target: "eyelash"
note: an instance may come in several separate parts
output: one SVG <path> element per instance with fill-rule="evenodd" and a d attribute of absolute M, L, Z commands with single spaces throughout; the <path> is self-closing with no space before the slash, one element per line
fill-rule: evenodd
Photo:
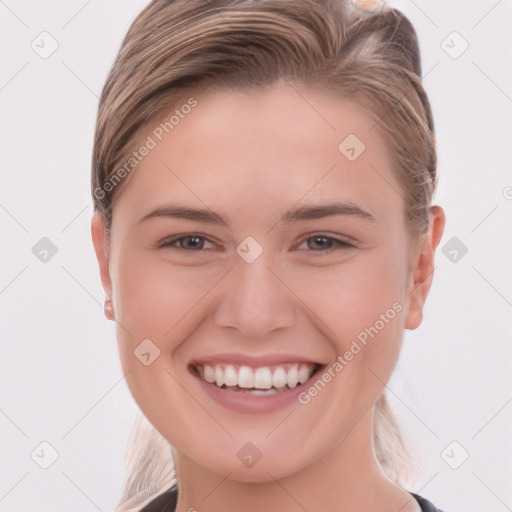
<path fill-rule="evenodd" d="M 206 249 L 190 249 L 190 250 L 175 246 L 173 245 L 182 240 L 184 240 L 192 238 L 196 238 L 207 241 L 213 243 L 203 236 L 191 234 L 191 235 L 182 236 L 171 239 L 162 243 L 157 247 L 161 248 L 165 248 L 176 249 L 181 250 L 187 252 L 202 252 Z M 309 236 L 301 241 L 299 245 L 311 239 L 320 238 L 330 241 L 335 242 L 338 246 L 339 249 L 356 247 L 349 243 L 339 239 L 322 234 L 315 234 Z M 321 250 L 311 250 L 311 252 L 320 252 L 329 253 L 337 249 L 332 247 L 327 249 Z"/>

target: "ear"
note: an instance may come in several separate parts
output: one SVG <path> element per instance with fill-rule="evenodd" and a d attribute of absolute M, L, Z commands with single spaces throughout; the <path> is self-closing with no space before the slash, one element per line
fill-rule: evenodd
<path fill-rule="evenodd" d="M 101 283 L 106 294 L 104 310 L 106 318 L 114 321 L 114 314 L 112 302 L 112 285 L 109 268 L 109 247 L 106 227 L 104 217 L 101 213 L 96 211 L 93 216 L 91 222 L 91 235 L 94 248 L 99 267 Z"/>
<path fill-rule="evenodd" d="M 445 224 L 445 215 L 443 209 L 439 206 L 435 205 L 430 208 L 430 218 L 428 231 L 421 244 L 416 250 L 410 268 L 410 275 L 409 290 L 407 291 L 408 301 L 408 309 L 404 325 L 405 329 L 414 330 L 421 324 L 423 316 L 423 308 L 433 280 L 434 264 L 434 259 L 435 251 L 442 237 Z"/>

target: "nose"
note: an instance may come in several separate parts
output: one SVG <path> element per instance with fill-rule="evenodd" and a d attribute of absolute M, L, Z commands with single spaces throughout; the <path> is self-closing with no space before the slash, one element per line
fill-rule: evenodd
<path fill-rule="evenodd" d="M 256 339 L 266 337 L 275 330 L 293 326 L 295 317 L 294 296 L 285 279 L 266 256 L 265 250 L 254 262 L 248 263 L 241 258 L 235 258 L 235 267 L 220 284 L 221 299 L 214 315 L 216 325 L 223 328 L 228 327 L 236 329 L 247 339 Z"/>

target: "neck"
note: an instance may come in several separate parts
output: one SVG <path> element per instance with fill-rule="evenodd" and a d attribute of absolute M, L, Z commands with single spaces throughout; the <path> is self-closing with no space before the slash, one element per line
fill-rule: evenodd
<path fill-rule="evenodd" d="M 374 454 L 373 437 L 373 407 L 356 425 L 348 435 L 332 451 L 300 470 L 280 478 L 272 478 L 272 468 L 267 468 L 267 481 L 247 482 L 230 479 L 228 475 L 214 474 L 179 452 L 174 452 L 178 485 L 178 501 L 176 512 L 212 511 L 235 512 L 242 510 L 249 512 L 281 512 L 285 510 L 289 512 L 343 511 L 343 512 L 364 510 L 368 512 L 387 511 L 414 512 L 420 510 L 412 496 L 394 483 L 383 473 Z"/>

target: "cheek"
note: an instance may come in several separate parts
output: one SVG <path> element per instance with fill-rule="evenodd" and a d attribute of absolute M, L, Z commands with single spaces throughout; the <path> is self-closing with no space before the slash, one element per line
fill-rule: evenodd
<path fill-rule="evenodd" d="M 194 329 L 201 320 L 202 301 L 215 284 L 228 269 L 197 267 L 192 266 L 188 267 L 174 265 L 153 253 L 145 253 L 134 251 L 124 251 L 122 256 L 118 257 L 115 267 L 114 289 L 115 301 L 114 307 L 116 320 L 119 324 L 118 329 L 119 349 L 130 358 L 134 349 L 145 339 L 151 339 L 163 354 L 174 352 L 179 345 L 191 335 Z"/>
<path fill-rule="evenodd" d="M 402 277 L 405 267 L 400 268 L 401 264 L 401 257 L 390 247 L 375 254 L 369 262 L 354 273 L 354 279 L 349 289 L 345 289 L 341 300 L 345 305 L 349 315 L 353 317 L 346 340 L 355 340 L 362 349 L 365 367 L 372 371 L 384 381 L 388 381 L 399 355 L 404 327 L 404 308 L 401 290 Z"/>
<path fill-rule="evenodd" d="M 352 372 L 357 367 L 361 369 L 365 367 L 379 368 L 382 373 L 388 373 L 388 369 L 392 368 L 398 356 L 403 333 L 404 309 L 402 303 L 401 284 L 405 267 L 401 266 L 401 257 L 395 253 L 391 245 L 359 254 L 351 260 L 322 273 L 305 274 L 297 280 L 294 289 L 298 294 L 321 321 L 316 323 L 335 347 L 337 355 L 343 355 L 355 341 L 361 348 L 354 360 L 356 364 L 350 364 Z"/>
<path fill-rule="evenodd" d="M 386 255 L 382 250 L 355 259 L 321 274 L 313 274 L 308 278 L 295 279 L 296 283 L 303 282 L 301 294 L 330 329 L 339 335 L 358 334 L 352 330 L 360 330 L 375 323 L 381 313 L 385 313 L 401 296 L 400 277 L 397 273 L 392 257 Z"/>

